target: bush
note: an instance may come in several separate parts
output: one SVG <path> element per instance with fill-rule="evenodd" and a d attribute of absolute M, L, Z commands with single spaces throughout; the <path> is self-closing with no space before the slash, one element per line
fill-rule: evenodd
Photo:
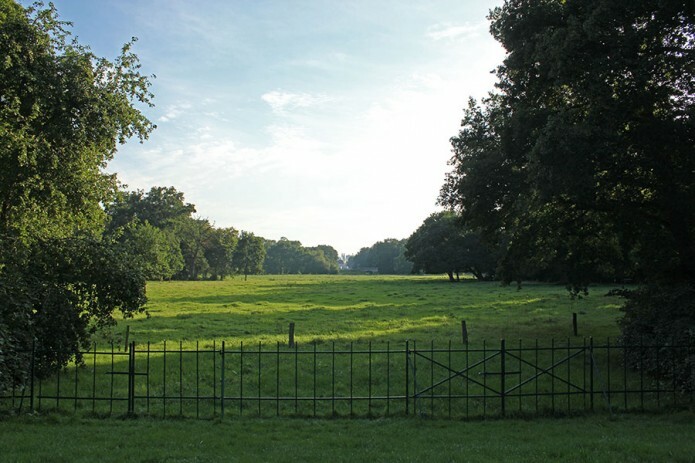
<path fill-rule="evenodd" d="M 695 285 L 685 283 L 673 285 L 649 285 L 626 294 L 627 302 L 621 310 L 626 314 L 620 322 L 622 334 L 621 339 L 622 345 L 637 346 L 663 346 L 658 349 L 628 349 L 627 360 L 631 367 L 643 370 L 656 380 L 672 384 L 683 391 L 692 391 L 695 387 L 695 351 L 693 344 L 695 337 Z M 685 346 L 678 349 L 672 346 Z"/>

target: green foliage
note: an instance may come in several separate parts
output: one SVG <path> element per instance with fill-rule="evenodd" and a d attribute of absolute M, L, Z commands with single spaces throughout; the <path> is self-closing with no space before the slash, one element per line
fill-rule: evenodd
<path fill-rule="evenodd" d="M 266 254 L 263 266 L 265 273 L 274 274 L 333 274 L 338 272 L 338 254 L 336 250 L 330 246 L 326 245 L 322 245 L 307 248 L 303 247 L 299 241 L 291 241 L 283 237 L 278 242 L 270 241 L 266 241 Z"/>
<path fill-rule="evenodd" d="M 692 346 L 692 341 L 695 336 L 695 286 L 686 284 L 663 286 L 651 285 L 626 294 L 628 300 L 622 309 L 626 314 L 620 322 L 622 334 L 621 342 L 632 346 L 664 344 L 662 345 Z M 686 391 L 695 389 L 695 351 L 686 347 L 681 349 L 664 349 L 658 352 L 652 349 L 644 352 L 635 350 L 627 360 L 633 368 L 642 368 L 653 377 L 669 385 L 674 384 Z"/>
<path fill-rule="evenodd" d="M 149 280 L 168 280 L 183 269 L 184 262 L 179 241 L 171 230 L 161 229 L 153 226 L 148 222 L 141 223 L 134 220 L 121 229 L 116 239 L 130 260 L 140 268 L 145 278 Z"/>
<path fill-rule="evenodd" d="M 152 105 L 148 78 L 140 73 L 140 63 L 131 50 L 135 39 L 125 44 L 120 54 L 113 62 L 96 56 L 86 47 L 71 38 L 52 5 L 43 10 L 40 5 L 24 9 L 12 0 L 0 0 L 0 172 L 0 295 L 4 296 L 0 302 L 0 390 L 21 384 L 27 375 L 28 363 L 19 361 L 27 348 L 36 343 L 36 374 L 46 374 L 65 365 L 87 342 L 95 328 L 113 323 L 112 312 L 119 309 L 125 316 L 140 311 L 144 302 L 144 279 L 122 248 L 110 240 L 99 240 L 105 218 L 102 205 L 108 202 L 116 190 L 116 178 L 101 171 L 116 152 L 116 145 L 136 135 L 142 142 L 155 126 L 134 106 L 138 104 Z"/>
<path fill-rule="evenodd" d="M 264 240 L 260 237 L 256 237 L 253 233 L 242 231 L 238 242 L 233 254 L 232 262 L 237 273 L 243 274 L 246 278 L 250 275 L 262 273 L 263 268 L 263 262 L 265 257 L 266 251 L 264 244 Z"/>
<path fill-rule="evenodd" d="M 472 273 L 478 280 L 493 278 L 496 265 L 495 257 L 482 241 L 479 234 L 463 226 L 459 216 L 452 212 L 444 211 L 430 215 L 423 223 L 407 240 L 405 257 L 414 264 L 413 270 L 428 273 L 447 273 L 451 282 L 455 274 L 458 280 L 459 273 Z"/>
<path fill-rule="evenodd" d="M 106 200 L 115 189 L 115 177 L 103 174 L 101 169 L 114 155 L 117 143 L 135 135 L 144 140 L 154 127 L 133 105 L 133 101 L 150 105 L 149 80 L 139 72 L 139 62 L 131 50 L 134 40 L 124 45 L 121 55 L 113 62 L 97 57 L 86 47 L 72 40 L 52 7 L 46 10 L 24 9 L 11 0 L 3 0 L 0 4 L 0 98 L 0 164 L 4 167 L 0 171 L 0 233 L 36 237 L 69 236 L 75 228 L 98 230 L 103 216 L 99 203 Z"/>
<path fill-rule="evenodd" d="M 405 246 L 406 240 L 399 240 L 391 238 L 377 242 L 370 247 L 362 248 L 356 255 L 351 257 L 349 261 L 349 265 L 351 269 L 371 272 L 375 271 L 381 274 L 409 274 L 412 270 L 412 263 L 407 260 L 405 256 Z"/>
<path fill-rule="evenodd" d="M 498 70 L 498 92 L 484 100 L 482 107 L 471 102 L 464 116 L 460 133 L 452 139 L 454 157 L 439 202 L 462 213 L 467 223 L 485 230 L 488 239 L 506 244 L 505 279 L 512 280 L 534 274 L 550 274 L 578 290 L 595 279 L 633 277 L 663 281 L 695 281 L 695 190 L 693 181 L 695 125 L 695 84 L 691 70 L 695 62 L 695 14 L 685 1 L 614 2 L 610 0 L 530 2 L 511 0 L 491 13 L 493 36 L 507 49 L 507 57 Z"/>

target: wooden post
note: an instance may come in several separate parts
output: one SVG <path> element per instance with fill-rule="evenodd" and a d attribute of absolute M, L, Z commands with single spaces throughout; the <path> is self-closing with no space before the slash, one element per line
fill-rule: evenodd
<path fill-rule="evenodd" d="M 575 312 L 574 312 L 572 317 L 573 331 L 574 336 L 578 336 L 577 314 L 576 312 Z"/>
<path fill-rule="evenodd" d="M 462 340 L 463 344 L 468 344 L 468 336 L 466 322 L 465 320 L 462 320 L 461 323 L 462 336 Z"/>
<path fill-rule="evenodd" d="M 129 325 L 126 326 L 125 341 L 125 351 L 128 352 L 129 344 Z"/>
<path fill-rule="evenodd" d="M 295 323 L 290 321 L 289 326 L 289 348 L 293 348 L 295 344 L 294 338 L 295 328 Z"/>

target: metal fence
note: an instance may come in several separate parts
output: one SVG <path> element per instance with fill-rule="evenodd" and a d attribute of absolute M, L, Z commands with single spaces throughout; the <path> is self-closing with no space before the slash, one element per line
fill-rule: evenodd
<path fill-rule="evenodd" d="M 106 350 L 95 346 L 83 354 L 83 363 L 67 367 L 50 379 L 33 378 L 24 386 L 0 397 L 0 409 L 22 412 L 31 410 L 104 415 L 140 415 L 206 418 L 232 416 L 354 416 L 377 417 L 412 415 L 452 418 L 571 414 L 598 411 L 660 410 L 693 404 L 693 391 L 682 386 L 676 378 L 683 377 L 672 358 L 695 353 L 693 343 L 674 345 L 619 345 L 609 339 L 599 343 L 586 338 L 580 343 L 550 341 L 545 344 L 502 341 L 473 347 L 449 342 L 444 344 L 408 342 L 400 344 L 347 344 L 325 343 L 291 347 L 236 344 L 211 342 L 190 344 L 129 345 L 123 352 L 110 345 Z M 648 375 L 640 358 L 657 359 L 658 367 Z"/>

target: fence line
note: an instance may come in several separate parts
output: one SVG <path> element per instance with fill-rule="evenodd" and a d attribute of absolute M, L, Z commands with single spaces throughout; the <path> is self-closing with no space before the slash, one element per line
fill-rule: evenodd
<path fill-rule="evenodd" d="M 571 414 L 598 411 L 656 410 L 693 404 L 693 391 L 680 384 L 674 355 L 693 355 L 693 342 L 675 345 L 619 345 L 609 339 L 598 345 L 590 337 L 577 344 L 552 340 L 547 344 L 499 341 L 494 347 L 485 342 L 479 347 L 464 345 L 406 342 L 397 348 L 388 343 L 374 347 L 372 343 L 336 347 L 336 343 L 290 347 L 216 343 L 201 348 L 197 341 L 194 349 L 185 349 L 180 341 L 175 348 L 165 342 L 160 347 L 132 342 L 124 352 L 113 347 L 100 350 L 95 345 L 83 354 L 83 364 L 66 368 L 47 380 L 31 377 L 26 385 L 0 397 L 0 410 L 85 412 L 108 415 L 133 414 L 205 418 L 232 416 L 364 416 L 376 417 L 411 415 L 456 418 L 470 418 L 517 415 Z M 647 374 L 645 364 L 649 358 L 656 358 L 655 376 Z"/>

